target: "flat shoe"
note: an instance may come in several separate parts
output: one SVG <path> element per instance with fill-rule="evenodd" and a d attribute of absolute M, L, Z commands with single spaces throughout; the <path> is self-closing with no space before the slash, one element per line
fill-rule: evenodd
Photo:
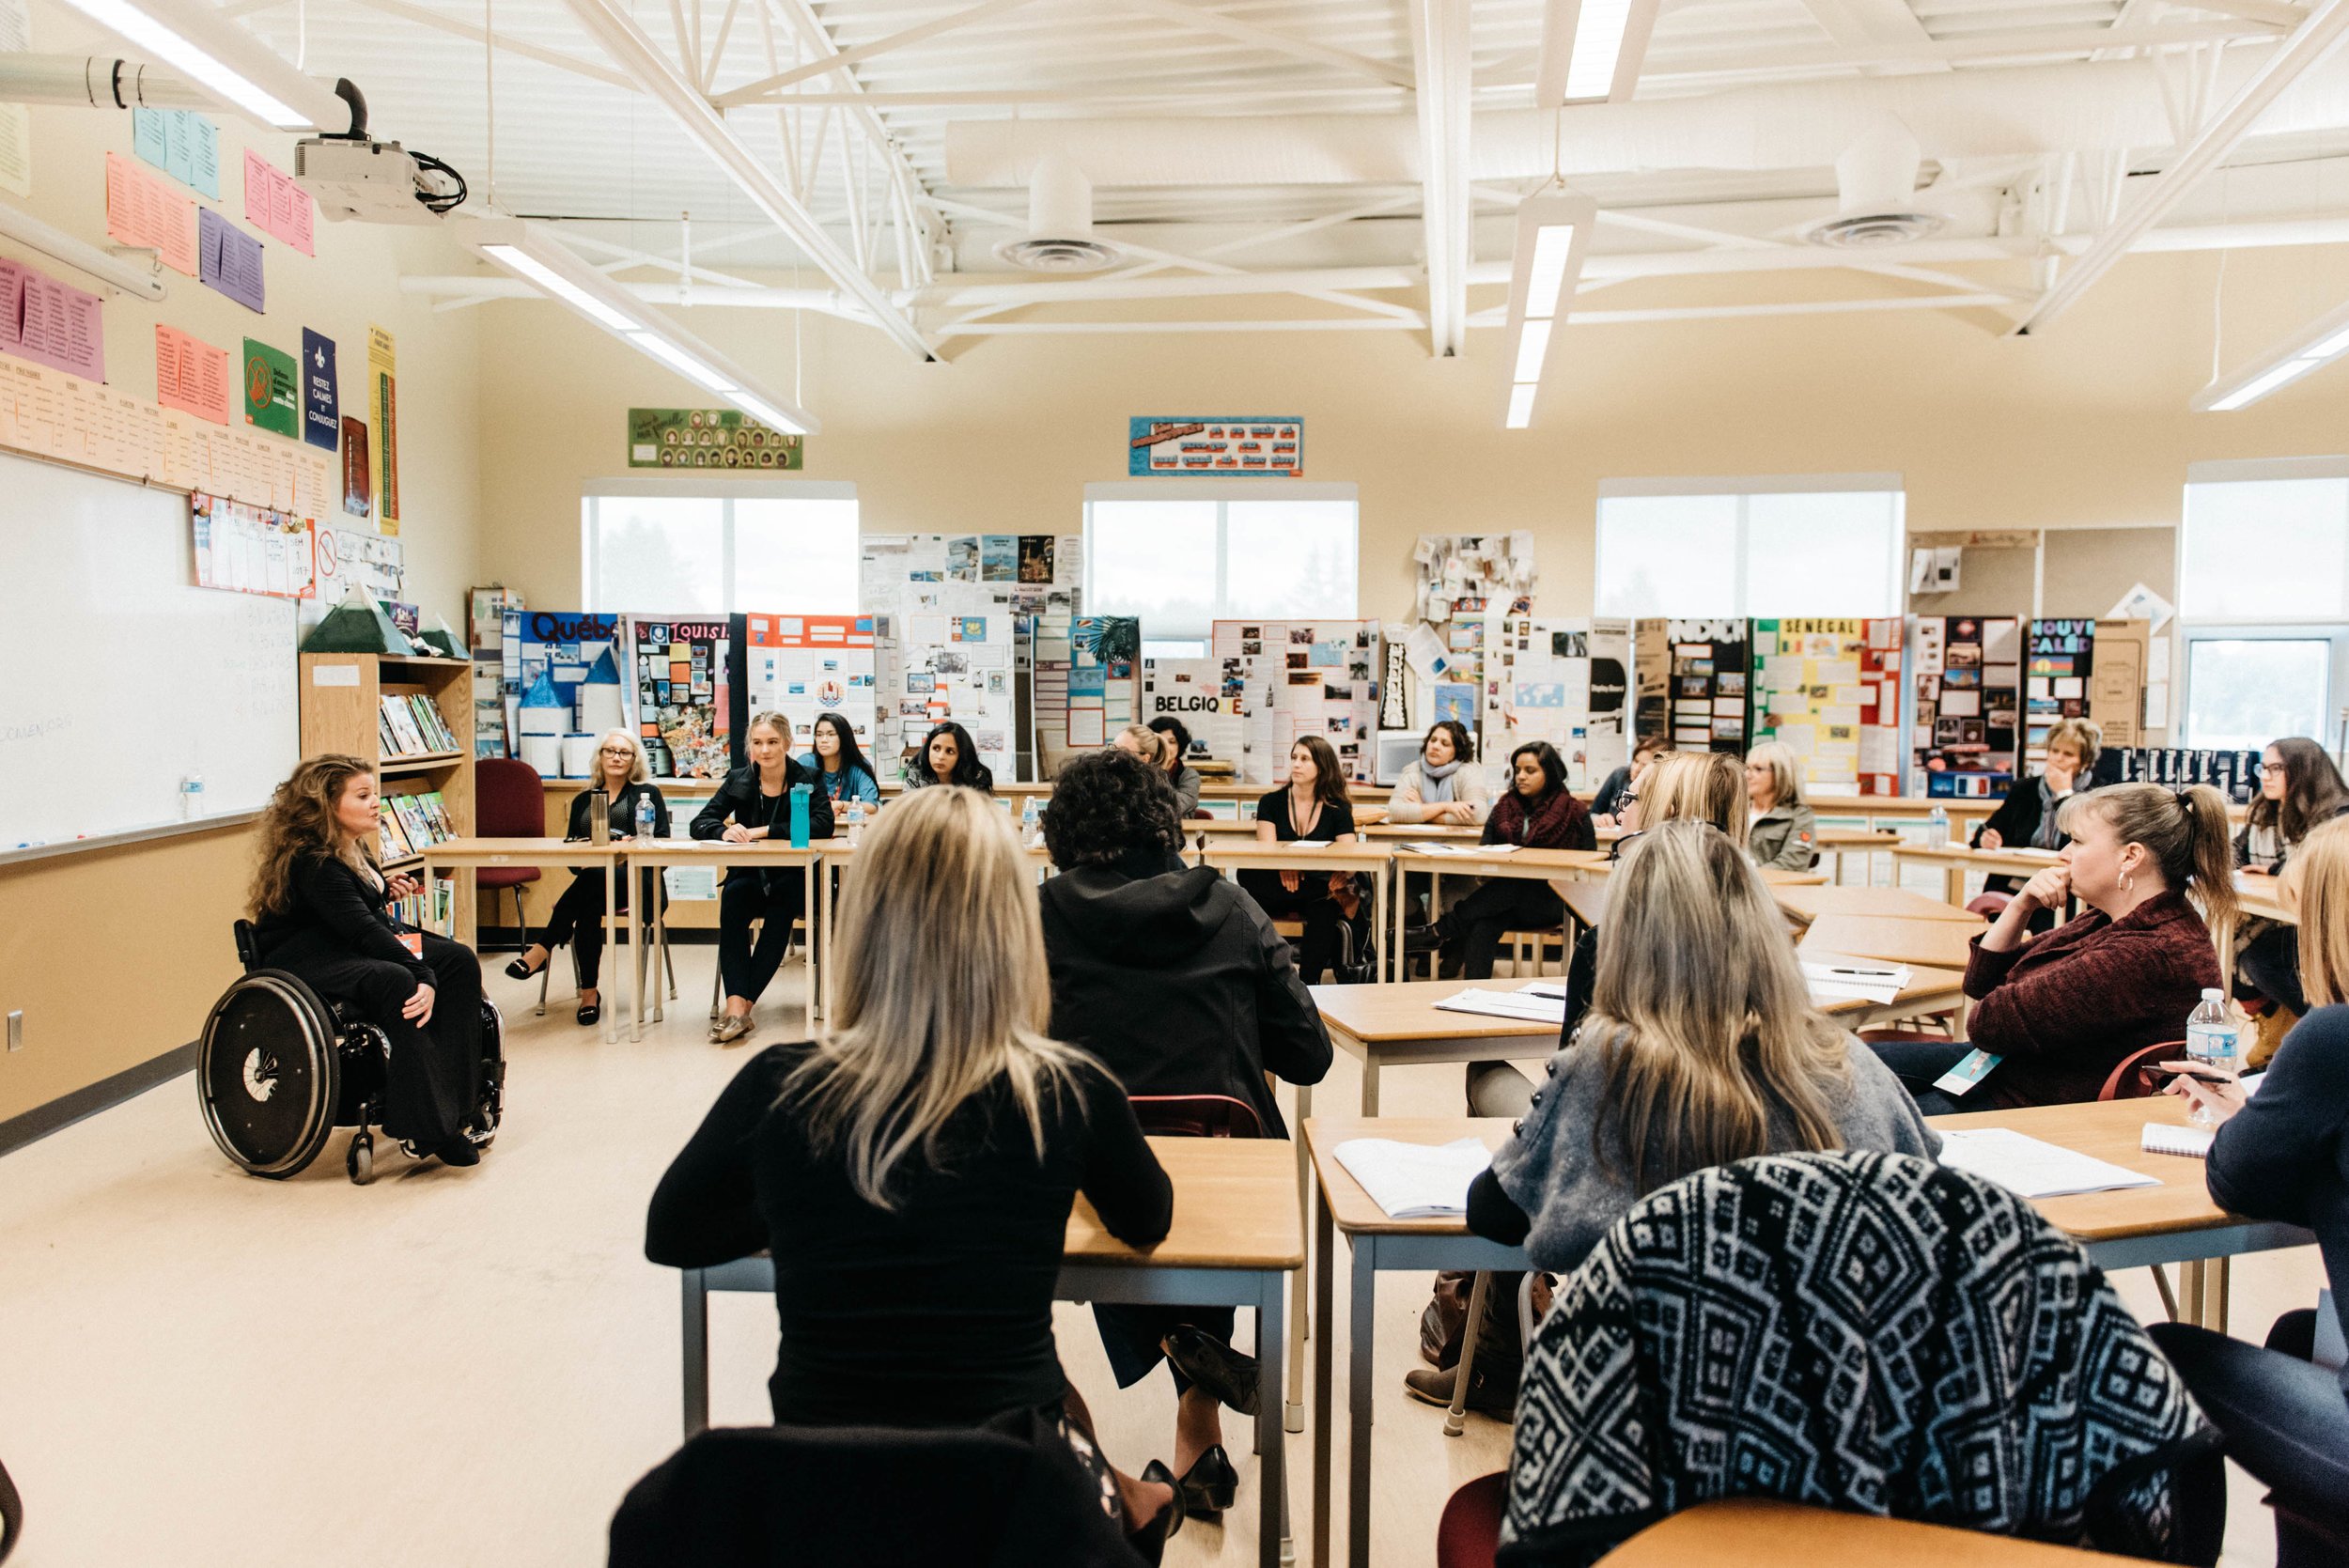
<path fill-rule="evenodd" d="M 1153 1459 L 1145 1467 L 1139 1478 L 1143 1481 L 1168 1486 L 1172 1495 L 1169 1504 L 1143 1527 L 1128 1533 L 1127 1542 L 1144 1561 L 1155 1566 L 1161 1562 L 1165 1542 L 1179 1532 L 1186 1516 L 1186 1504 L 1183 1486 L 1161 1461 Z"/>
<path fill-rule="evenodd" d="M 1185 1515 L 1218 1515 L 1233 1507 L 1239 1476 L 1221 1444 L 1207 1449 L 1180 1479 L 1178 1490 L 1182 1498 Z"/>
<path fill-rule="evenodd" d="M 1161 1348 L 1175 1370 L 1214 1395 L 1220 1403 L 1240 1414 L 1253 1418 L 1260 1406 L 1260 1381 L 1257 1358 L 1244 1354 L 1195 1327 L 1182 1325 L 1169 1332 L 1161 1341 Z"/>
<path fill-rule="evenodd" d="M 578 1007 L 575 1017 L 578 1023 L 582 1025 L 590 1025 L 598 1023 L 600 1018 L 600 1002 L 583 1003 Z"/>
<path fill-rule="evenodd" d="M 459 1168 L 476 1166 L 481 1162 L 480 1151 L 469 1139 L 460 1135 L 433 1151 L 443 1165 Z"/>
<path fill-rule="evenodd" d="M 1504 1377 L 1494 1377 L 1486 1365 L 1488 1358 L 1481 1353 L 1476 1358 L 1465 1408 L 1504 1420 L 1511 1419 L 1515 1409 L 1517 1379 L 1521 1376 L 1521 1363 L 1512 1359 L 1506 1363 Z M 1423 1403 L 1449 1409 L 1453 1399 L 1457 1366 L 1450 1368 L 1412 1370 L 1404 1375 L 1407 1395 Z"/>
<path fill-rule="evenodd" d="M 754 1026 L 748 1015 L 739 1017 L 727 1016 L 711 1028 L 709 1037 L 712 1042 L 723 1045 L 739 1040 L 751 1033 Z"/>
<path fill-rule="evenodd" d="M 529 967 L 523 958 L 518 957 L 504 968 L 507 976 L 519 980 L 524 980 L 537 976 L 546 966 L 542 964 L 537 968 Z"/>

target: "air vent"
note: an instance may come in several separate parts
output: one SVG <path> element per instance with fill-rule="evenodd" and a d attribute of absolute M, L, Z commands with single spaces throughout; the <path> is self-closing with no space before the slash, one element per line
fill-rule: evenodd
<path fill-rule="evenodd" d="M 1121 258 L 1116 246 L 1093 238 L 1091 182 L 1073 163 L 1053 154 L 1040 159 L 1031 173 L 1029 223 L 1024 236 L 997 244 L 994 255 L 1010 265 L 1039 272 L 1076 273 L 1101 270 Z"/>
<path fill-rule="evenodd" d="M 1899 122 L 1887 118 L 1858 138 L 1836 161 L 1839 205 L 1835 215 L 1800 231 L 1805 242 L 1828 248 L 1859 250 L 1897 246 L 1938 232 L 1947 224 L 1945 216 L 1926 210 L 1918 199 L 1918 179 L 1921 160 L 1919 144 Z"/>
<path fill-rule="evenodd" d="M 1003 242 L 995 248 L 995 255 L 1008 264 L 1031 271 L 1062 273 L 1090 272 L 1115 263 L 1119 254 L 1113 246 L 1093 239 L 1026 237 Z"/>
<path fill-rule="evenodd" d="M 1868 249 L 1902 244 L 1935 234 L 1947 225 L 1942 215 L 1910 210 L 1841 215 L 1810 227 L 1802 236 L 1809 244 L 1840 249 Z"/>

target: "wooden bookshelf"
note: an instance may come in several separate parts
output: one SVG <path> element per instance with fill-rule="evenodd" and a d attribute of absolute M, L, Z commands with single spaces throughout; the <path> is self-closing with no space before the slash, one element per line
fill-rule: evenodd
<path fill-rule="evenodd" d="M 384 796 L 438 791 L 459 834 L 470 836 L 476 831 L 473 755 L 464 751 L 386 756 L 381 745 L 379 724 L 381 696 L 423 694 L 435 705 L 451 732 L 461 739 L 472 735 L 472 661 L 435 657 L 338 653 L 304 653 L 300 656 L 302 748 L 305 756 L 332 751 L 357 755 L 376 768 Z M 473 874 L 459 870 L 446 877 L 455 884 L 452 931 L 472 930 L 474 900 Z M 420 855 L 387 861 L 386 870 L 409 869 L 422 863 Z"/>

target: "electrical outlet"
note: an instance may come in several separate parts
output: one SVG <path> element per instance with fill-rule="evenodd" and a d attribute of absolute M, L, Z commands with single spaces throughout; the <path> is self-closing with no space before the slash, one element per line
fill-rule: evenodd
<path fill-rule="evenodd" d="M 22 1010 L 12 1010 L 6 1017 L 6 1048 L 8 1052 L 21 1051 L 23 1048 L 23 1015 Z"/>

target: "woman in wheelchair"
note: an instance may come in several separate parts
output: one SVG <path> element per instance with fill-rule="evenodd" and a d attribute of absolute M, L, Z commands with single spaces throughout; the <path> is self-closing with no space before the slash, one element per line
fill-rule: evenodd
<path fill-rule="evenodd" d="M 402 933 L 388 915 L 387 904 L 417 891 L 413 878 L 384 874 L 368 841 L 377 825 L 377 780 L 368 764 L 354 755 L 325 753 L 304 760 L 275 791 L 262 816 L 260 860 L 251 892 L 256 943 L 263 963 L 296 975 L 323 996 L 354 1003 L 389 1039 L 388 1079 L 381 1118 L 386 1135 L 455 1167 L 478 1164 L 479 1153 L 461 1126 L 474 1103 L 481 1052 L 479 963 L 472 950 L 432 933 Z"/>
<path fill-rule="evenodd" d="M 602 947 L 606 872 L 597 866 L 576 869 L 571 883 L 558 899 L 547 922 L 521 957 L 507 966 L 506 974 L 517 979 L 534 978 L 551 960 L 552 949 L 568 941 L 572 945 L 579 980 L 577 1021 L 584 1026 L 599 1021 L 599 963 Z M 609 828 L 614 838 L 634 833 L 639 799 L 651 802 L 653 837 L 667 838 L 670 831 L 670 811 L 659 788 L 650 782 L 649 761 L 638 737 L 627 728 L 614 728 L 599 739 L 597 781 L 610 795 Z M 582 842 L 589 838 L 593 786 L 572 799 L 566 839 Z M 630 878 L 622 878 L 615 906 L 623 915 L 630 911 Z"/>

